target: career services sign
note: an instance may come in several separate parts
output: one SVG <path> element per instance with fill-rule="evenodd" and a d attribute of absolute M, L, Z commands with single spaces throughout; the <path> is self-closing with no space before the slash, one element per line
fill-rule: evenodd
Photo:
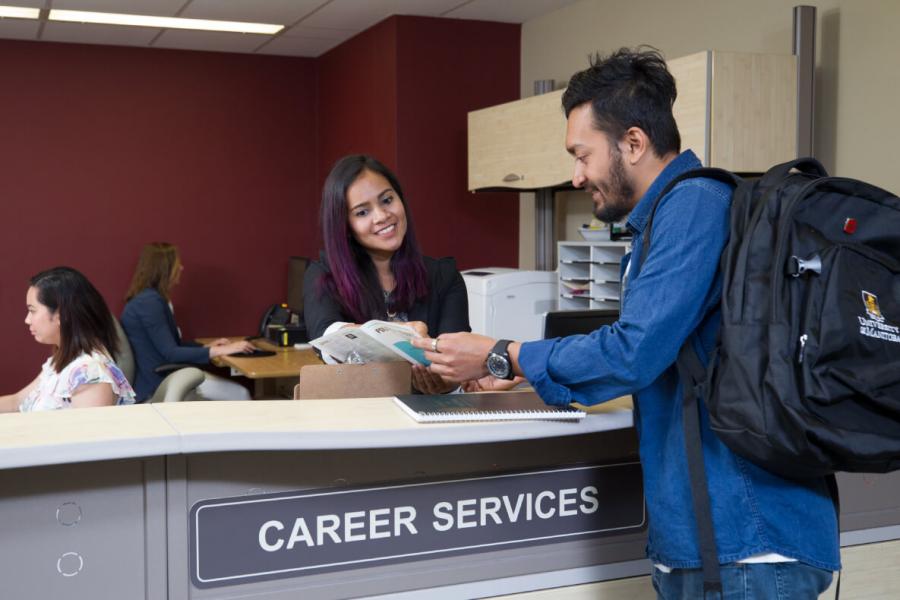
<path fill-rule="evenodd" d="M 195 586 L 205 588 L 324 572 L 576 539 L 643 528 L 645 520 L 640 464 L 636 463 L 577 467 L 419 483 L 394 484 L 362 488 L 337 488 L 199 501 L 190 511 L 191 577 Z"/>

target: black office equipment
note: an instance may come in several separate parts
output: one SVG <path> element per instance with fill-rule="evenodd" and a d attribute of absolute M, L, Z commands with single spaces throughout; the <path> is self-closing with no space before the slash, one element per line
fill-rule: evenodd
<path fill-rule="evenodd" d="M 260 323 L 257 337 L 266 337 L 269 325 L 286 325 L 290 322 L 291 316 L 291 312 L 287 304 L 272 304 L 267 308 L 262 317 Z"/>
<path fill-rule="evenodd" d="M 243 358 L 255 358 L 273 356 L 277 353 L 275 351 L 265 350 L 259 349 L 257 348 L 250 352 L 238 352 L 227 355 L 229 356 Z"/>
<path fill-rule="evenodd" d="M 302 324 L 303 306 L 303 283 L 306 269 L 309 262 L 308 258 L 296 256 L 289 257 L 287 290 L 287 303 L 288 307 L 293 314 L 300 316 L 300 321 Z"/>
<path fill-rule="evenodd" d="M 551 311 L 545 314 L 544 339 L 548 339 L 578 334 L 587 334 L 605 325 L 610 325 L 619 319 L 619 311 L 612 309 L 594 309 L 590 310 L 573 310 Z"/>
<path fill-rule="evenodd" d="M 276 324 L 270 324 L 266 330 L 265 338 L 277 345 L 283 347 L 288 347 L 298 343 L 304 343 L 308 341 L 305 326 L 301 325 L 284 324 L 280 325 Z"/>

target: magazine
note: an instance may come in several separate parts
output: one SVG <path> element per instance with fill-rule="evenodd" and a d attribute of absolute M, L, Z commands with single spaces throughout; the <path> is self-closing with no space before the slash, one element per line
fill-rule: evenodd
<path fill-rule="evenodd" d="M 413 346 L 411 340 L 420 336 L 410 327 L 403 323 L 371 320 L 358 327 L 346 327 L 311 341 L 312 346 L 343 363 L 364 363 L 406 360 L 411 363 L 427 366 L 431 363 L 425 358 L 424 351 Z"/>

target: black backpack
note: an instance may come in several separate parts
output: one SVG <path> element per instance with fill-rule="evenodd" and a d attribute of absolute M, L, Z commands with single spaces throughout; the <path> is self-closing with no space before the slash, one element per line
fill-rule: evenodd
<path fill-rule="evenodd" d="M 698 169 L 679 175 L 661 192 L 654 207 L 678 182 L 695 177 L 711 178 L 733 186 L 729 240 L 719 263 L 723 277 L 720 337 L 707 365 L 702 363 L 693 348 L 693 335 L 682 347 L 676 364 L 684 388 L 684 423 L 692 492 L 707 590 L 721 589 L 699 434 L 698 397 L 706 404 L 711 428 L 730 449 L 766 469 L 788 478 L 819 477 L 840 471 L 885 472 L 900 468 L 900 198 L 861 181 L 829 176 L 819 162 L 809 157 L 774 166 L 758 180 L 744 180 L 721 169 Z M 642 258 L 648 255 L 653 217 L 652 213 L 644 235 Z M 837 507 L 836 487 L 831 476 L 832 492 Z"/>

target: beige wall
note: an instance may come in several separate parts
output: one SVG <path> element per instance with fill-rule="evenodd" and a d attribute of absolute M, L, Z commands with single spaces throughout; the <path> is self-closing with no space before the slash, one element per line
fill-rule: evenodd
<path fill-rule="evenodd" d="M 534 79 L 555 79 L 560 88 L 571 74 L 588 66 L 588 56 L 597 50 L 605 54 L 622 46 L 649 44 L 659 48 L 666 57 L 674 58 L 705 49 L 733 51 L 791 53 L 792 6 L 803 3 L 798 0 L 677 0 L 584 0 L 524 24 L 522 32 L 522 97 L 532 95 Z M 900 38 L 895 34 L 900 21 L 900 0 L 827 0 L 806 3 L 817 6 L 817 46 L 815 152 L 832 174 L 862 179 L 900 193 L 900 153 L 896 149 L 900 134 L 900 119 L 895 108 L 900 97 Z M 591 203 L 582 193 L 558 194 L 560 238 L 577 239 L 576 227 L 590 219 Z M 522 194 L 520 218 L 520 266 L 530 268 L 534 262 L 533 202 L 530 195 Z"/>

